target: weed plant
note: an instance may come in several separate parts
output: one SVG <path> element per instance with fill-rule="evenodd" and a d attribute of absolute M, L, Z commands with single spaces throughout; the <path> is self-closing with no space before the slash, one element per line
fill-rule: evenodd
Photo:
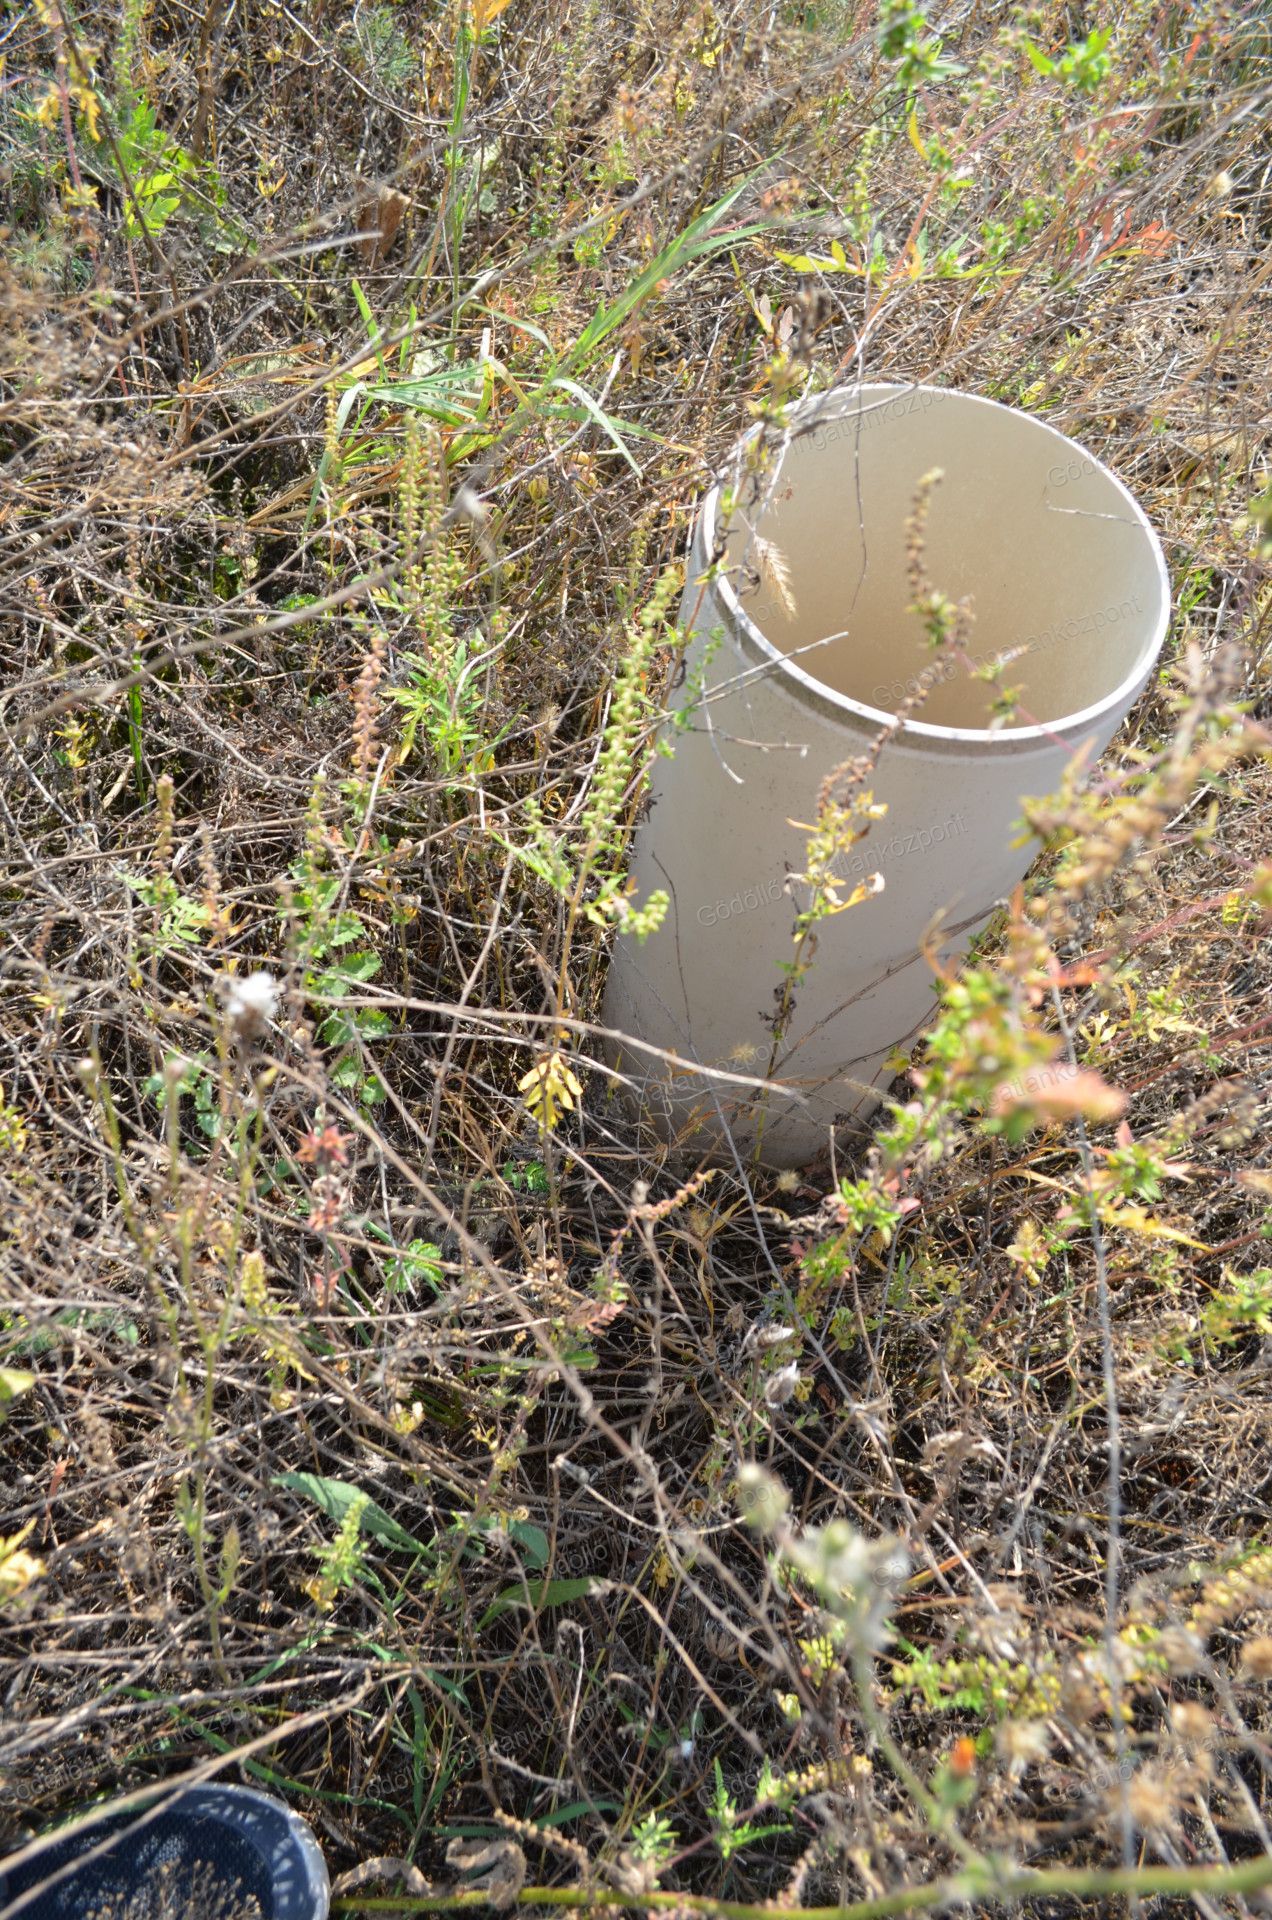
<path fill-rule="evenodd" d="M 1272 1640 L 1269 706 L 1269 22 L 1253 5 L 776 4 L 729 0 L 387 0 L 370 7 L 38 1 L 6 26 L 0 117 L 6 239 L 0 298 L 0 1422 L 0 1856 L 155 1780 L 234 1777 L 278 1791 L 315 1823 L 347 1914 L 469 1903 L 785 1910 L 1254 1914 L 1268 1898 Z M 677 612 L 690 510 L 753 419 L 771 444 L 797 398 L 857 376 L 959 386 L 1036 412 L 1121 472 L 1163 535 L 1177 612 L 1159 673 L 1104 762 L 1029 805 L 1038 864 L 956 977 L 866 1142 L 843 1141 L 800 1175 L 684 1167 L 623 1106 L 597 1021 L 614 930 L 657 938 L 665 900 L 629 897 L 625 853 L 656 755 L 696 721 Z M 875 819 L 870 762 L 807 771 L 808 891 L 780 1006 L 816 964 L 819 921 L 846 906 L 833 862 Z M 962 616 L 924 566 L 924 492 L 910 524 L 914 604 L 945 669 L 964 664 Z"/>

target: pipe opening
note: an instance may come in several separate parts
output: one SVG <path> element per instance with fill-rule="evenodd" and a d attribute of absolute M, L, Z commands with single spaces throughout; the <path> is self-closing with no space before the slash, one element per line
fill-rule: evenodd
<path fill-rule="evenodd" d="M 932 494 L 925 541 L 926 571 L 933 585 L 953 599 L 969 598 L 974 616 L 966 649 L 975 667 L 1010 649 L 1023 651 L 1004 668 L 1000 684 L 1020 689 L 1014 718 L 993 736 L 1051 727 L 1116 700 L 1156 651 L 1168 612 L 1169 587 L 1158 544 L 1142 512 L 1119 480 L 1075 443 L 1040 421 L 979 397 L 936 388 L 872 386 L 824 397 L 811 424 L 798 428 L 755 531 L 775 546 L 787 569 L 795 612 L 788 612 L 771 573 L 746 588 L 737 566 L 750 541 L 739 516 L 730 532 L 724 601 L 739 607 L 770 647 L 835 696 L 890 714 L 934 657 L 910 604 L 905 528 L 920 477 L 937 467 L 945 475 Z M 925 728 L 990 730 L 997 688 L 943 657 L 944 671 L 910 724 Z"/>

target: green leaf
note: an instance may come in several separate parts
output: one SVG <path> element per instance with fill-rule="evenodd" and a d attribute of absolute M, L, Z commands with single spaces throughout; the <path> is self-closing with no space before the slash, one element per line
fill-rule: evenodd
<path fill-rule="evenodd" d="M 0 1366 L 0 1424 L 4 1420 L 11 1402 L 22 1395 L 32 1390 L 36 1382 L 34 1374 L 24 1370 Z"/>
<path fill-rule="evenodd" d="M 325 936 L 327 946 L 334 949 L 349 945 L 353 940 L 367 937 L 367 930 L 361 919 L 356 913 L 345 911 L 333 915 Z M 325 890 L 323 896 L 317 903 L 322 909 L 328 905 L 338 885 L 338 880 L 332 888 Z"/>
<path fill-rule="evenodd" d="M 372 978 L 380 972 L 382 963 L 380 954 L 372 950 L 358 951 L 340 962 L 339 971 L 346 978 L 360 982 L 364 982 Z"/>
<path fill-rule="evenodd" d="M 344 990 L 343 983 L 353 982 L 360 983 L 369 980 L 379 973 L 382 964 L 380 955 L 372 950 L 364 950 L 341 958 L 336 967 L 325 970 L 316 983 L 315 991 L 327 994 L 338 994 Z"/>
<path fill-rule="evenodd" d="M 576 1801 L 537 1818 L 534 1823 L 539 1829 L 555 1829 L 586 1815 L 622 1812 L 621 1804 L 609 1798 L 602 1798 L 595 1801 Z"/>
<path fill-rule="evenodd" d="M 368 386 L 367 397 L 383 404 L 410 407 L 430 414 L 447 424 L 468 424 L 483 385 L 483 364 L 476 360 L 409 373 L 406 377 Z"/>
<path fill-rule="evenodd" d="M 1024 45 L 1027 56 L 1034 67 L 1039 73 L 1045 76 L 1051 76 L 1056 71 L 1056 63 L 1051 59 L 1033 42 L 1026 40 Z"/>
<path fill-rule="evenodd" d="M 330 440 L 325 448 L 317 470 L 302 534 L 307 534 L 317 511 L 322 490 L 333 462 L 338 458 L 337 449 L 354 407 L 367 396 L 367 387 L 359 379 L 343 395 L 336 413 Z"/>
<path fill-rule="evenodd" d="M 305 1472 L 274 1475 L 272 1484 L 297 1492 L 317 1505 L 330 1518 L 340 1524 L 355 1500 L 364 1498 L 363 1490 L 354 1484 Z M 363 1509 L 361 1523 L 364 1532 L 389 1547 L 422 1555 L 430 1554 L 430 1549 L 403 1528 L 372 1500 Z"/>
<path fill-rule="evenodd" d="M 606 1590 L 608 1583 L 584 1576 L 552 1580 L 533 1580 L 504 1589 L 491 1604 L 479 1623 L 479 1630 L 513 1607 L 529 1605 L 536 1610 L 564 1605 L 593 1593 Z"/>
<path fill-rule="evenodd" d="M 842 247 L 836 241 L 832 254 L 825 256 L 815 256 L 807 254 L 791 254 L 775 249 L 775 258 L 795 271 L 802 273 L 820 272 L 828 275 L 848 270 L 848 263 Z"/>
<path fill-rule="evenodd" d="M 578 383 L 564 375 L 557 375 L 549 382 L 550 386 L 560 388 L 574 396 L 614 445 L 638 478 L 643 471 L 629 452 L 618 430 L 619 423 L 612 420 L 602 409 L 591 395 Z"/>
<path fill-rule="evenodd" d="M 549 1555 L 549 1538 L 542 1528 L 529 1522 L 514 1520 L 507 1523 L 507 1532 L 520 1546 L 526 1565 L 537 1571 L 546 1566 Z"/>
<path fill-rule="evenodd" d="M 380 342 L 380 330 L 358 278 L 354 276 L 351 282 L 353 292 L 368 335 L 369 343 L 376 358 L 382 377 L 387 380 L 389 376 L 383 357 Z"/>
<path fill-rule="evenodd" d="M 402 1292 L 416 1279 L 440 1291 L 445 1279 L 441 1249 L 436 1242 L 415 1238 L 399 1251 L 395 1249 L 385 1261 L 386 1284 L 390 1292 Z M 370 1236 L 386 1241 L 392 1250 L 393 1244 L 390 1238 L 376 1223 L 368 1221 L 363 1228 Z"/>
<path fill-rule="evenodd" d="M 719 224 L 752 184 L 756 174 L 744 176 L 727 194 L 708 208 L 674 240 L 610 303 L 599 308 L 581 335 L 569 360 L 580 365 L 627 317 L 662 279 L 669 278 L 684 264 L 703 258 L 765 230 L 772 222 L 758 222 L 727 231 L 717 231 Z"/>
<path fill-rule="evenodd" d="M 546 1566 L 550 1551 L 548 1537 L 542 1528 L 531 1523 L 505 1517 L 497 1514 L 489 1514 L 475 1518 L 472 1524 L 475 1534 L 482 1538 L 497 1530 L 505 1534 L 519 1546 L 523 1560 L 534 1571 L 542 1570 Z"/>

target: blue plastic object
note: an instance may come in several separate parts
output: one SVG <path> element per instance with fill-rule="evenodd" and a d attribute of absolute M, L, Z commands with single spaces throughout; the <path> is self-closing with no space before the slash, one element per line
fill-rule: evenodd
<path fill-rule="evenodd" d="M 330 1885 L 323 1857 L 310 1827 L 282 1802 L 260 1791 L 232 1785 L 209 1785 L 180 1790 L 154 1806 L 81 1827 L 7 1873 L 0 1869 L 0 1920 L 148 1920 L 300 1920 L 327 1920 Z"/>

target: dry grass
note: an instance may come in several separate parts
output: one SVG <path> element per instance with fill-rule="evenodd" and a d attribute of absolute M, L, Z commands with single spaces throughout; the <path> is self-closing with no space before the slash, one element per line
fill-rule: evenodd
<path fill-rule="evenodd" d="M 1134 5 L 1090 91 L 1037 74 L 1006 8 L 951 12 L 944 52 L 966 70 L 923 93 L 914 129 L 965 156 L 967 185 L 943 196 L 880 54 L 873 11 L 512 0 L 468 57 L 471 96 L 456 124 L 459 15 L 399 6 L 38 8 L 9 30 L 0 430 L 0 1363 L 35 1383 L 11 1400 L 0 1535 L 0 1822 L 15 1847 L 94 1796 L 210 1769 L 274 1784 L 315 1824 L 334 1869 L 378 1855 L 409 1859 L 447 1886 L 446 1840 L 512 1831 L 541 1887 L 662 1885 L 736 1900 L 854 1901 L 945 1873 L 976 1854 L 1058 1869 L 1240 1865 L 1269 1853 L 1268 593 L 1251 501 L 1264 487 L 1271 339 L 1266 30 L 1251 9 Z M 1123 474 L 1162 533 L 1177 590 L 1161 681 L 1148 692 L 1109 764 L 1143 754 L 1144 786 L 1071 797 L 1051 818 L 1030 927 L 1005 928 L 985 963 L 1019 980 L 1041 928 L 1064 975 L 1049 1017 L 1126 1093 L 1120 1218 L 1095 1221 L 1086 1194 L 1112 1129 L 1040 1125 L 1019 1140 L 988 1134 L 952 1095 L 912 1151 L 862 1155 L 852 1175 L 917 1202 L 893 1235 L 852 1224 L 824 1167 L 796 1188 L 728 1172 L 678 1194 L 678 1175 L 636 1137 L 594 1059 L 605 941 L 506 849 L 547 821 L 577 829 L 632 621 L 681 550 L 693 500 L 745 421 L 783 382 L 873 376 L 938 381 L 1018 402 L 1080 439 Z M 738 1469 L 756 1461 L 782 1477 L 797 1529 L 850 1519 L 870 1539 L 899 1536 L 905 1578 L 880 1577 L 900 1639 L 864 1685 L 807 1582 L 777 1576 L 768 1543 L 738 1518 Z M 472 363 L 484 342 L 525 391 L 553 351 L 611 420 L 631 424 L 640 477 L 561 389 L 522 409 L 497 375 L 492 409 L 474 428 L 425 422 L 398 402 L 341 408 L 353 374 L 382 379 L 363 304 L 381 329 L 386 374 Z M 748 176 L 724 226 L 766 224 L 677 267 L 590 354 L 568 356 L 663 247 Z M 545 1139 L 518 1085 L 559 1026 L 584 1087 Z M 758 1323 L 796 1326 L 795 1399 L 770 1407 Z M 754 1826 L 781 1829 L 734 1849 L 717 1796 L 742 1823 L 767 1761 L 786 1783 Z M 403 737 L 414 654 L 451 675 L 443 702 Z M 355 1486 L 373 1502 L 342 1527 L 297 1474 Z M 818 276 L 819 299 L 775 251 L 824 255 L 839 235 L 851 269 Z M 1039 8 L 1028 37 L 1060 51 L 1099 22 Z M 1239 1890 L 1149 1900 L 1139 1911 L 1255 1911 Z M 267 1026 L 227 984 L 268 969 L 281 987 Z M 184 204 L 160 216 L 178 147 L 192 161 Z M 783 366 L 755 308 L 793 337 Z M 1102 1913 L 1123 1894 L 1071 1882 Z"/>

